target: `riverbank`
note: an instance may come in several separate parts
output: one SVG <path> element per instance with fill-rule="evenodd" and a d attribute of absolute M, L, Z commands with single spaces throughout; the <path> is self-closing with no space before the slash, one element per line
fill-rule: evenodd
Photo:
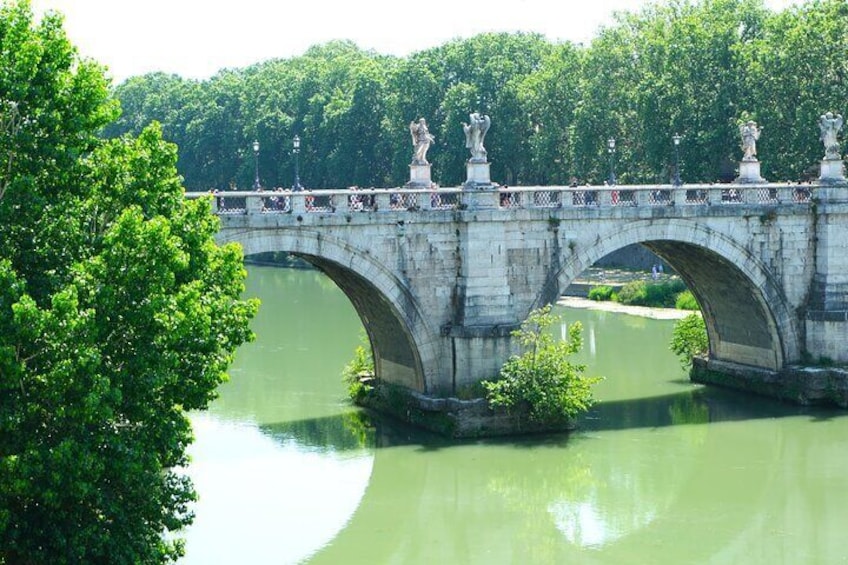
<path fill-rule="evenodd" d="M 611 301 L 596 301 L 578 297 L 570 296 L 563 296 L 558 301 L 558 305 L 574 308 L 590 309 L 631 315 L 654 319 L 671 320 L 682 319 L 692 313 L 692 311 L 669 308 L 654 308 L 639 306 L 634 306 L 626 305 Z"/>

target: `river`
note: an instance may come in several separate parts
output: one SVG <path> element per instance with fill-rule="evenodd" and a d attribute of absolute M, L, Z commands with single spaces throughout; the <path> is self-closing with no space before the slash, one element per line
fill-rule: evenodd
<path fill-rule="evenodd" d="M 258 340 L 241 348 L 220 395 L 207 412 L 192 415 L 196 437 L 188 470 L 199 492 L 195 523 L 186 531 L 187 553 L 181 564 L 391 563 L 406 564 L 526 563 L 781 564 L 848 563 L 848 412 L 800 407 L 690 383 L 668 346 L 674 322 L 592 310 L 560 308 L 565 325 L 579 321 L 584 327 L 584 348 L 579 357 L 591 375 L 605 376 L 595 393 L 600 402 L 580 420 L 580 429 L 573 434 L 453 443 L 393 422 L 374 421 L 347 403 L 340 373 L 360 339 L 361 325 L 346 296 L 318 272 L 250 266 L 247 294 L 263 301 L 253 326 Z"/>

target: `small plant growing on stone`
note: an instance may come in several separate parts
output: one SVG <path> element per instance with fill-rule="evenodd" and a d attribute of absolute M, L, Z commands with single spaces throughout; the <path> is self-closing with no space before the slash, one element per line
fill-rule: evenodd
<path fill-rule="evenodd" d="M 674 327 L 670 344 L 670 349 L 679 357 L 681 365 L 684 369 L 688 369 L 691 365 L 692 357 L 705 355 L 708 351 L 709 343 L 704 320 L 698 313 L 693 313 L 677 322 Z"/>
<path fill-rule="evenodd" d="M 525 322 L 513 334 L 527 350 L 524 354 L 512 356 L 503 366 L 497 379 L 482 382 L 490 407 L 504 407 L 508 411 L 526 411 L 528 418 L 535 423 L 554 426 L 571 423 L 579 413 L 589 409 L 593 403 L 592 386 L 603 379 L 584 375 L 585 365 L 571 363 L 568 359 L 582 347 L 582 326 L 578 323 L 571 324 L 565 341 L 555 340 L 548 329 L 561 318 L 552 314 L 550 305 L 532 311 Z"/>
<path fill-rule="evenodd" d="M 349 397 L 355 402 L 360 402 L 373 388 L 373 383 L 375 376 L 375 370 L 373 358 L 370 345 L 364 332 L 360 337 L 361 344 L 356 347 L 353 358 L 344 368 L 342 372 L 343 381 L 347 384 Z"/>

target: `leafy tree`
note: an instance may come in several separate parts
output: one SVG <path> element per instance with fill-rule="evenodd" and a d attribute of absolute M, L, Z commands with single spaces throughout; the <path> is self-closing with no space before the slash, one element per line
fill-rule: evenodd
<path fill-rule="evenodd" d="M 814 0 L 792 7 L 767 19 L 761 34 L 746 54 L 747 80 L 746 88 L 751 94 L 750 108 L 757 110 L 757 116 L 767 128 L 760 143 L 764 172 L 769 179 L 807 180 L 818 175 L 817 167 L 823 155 L 823 146 L 819 140 L 817 123 L 820 115 L 828 111 L 845 113 L 848 103 L 848 66 L 845 55 L 848 51 L 848 4 L 842 0 Z"/>
<path fill-rule="evenodd" d="M 101 67 L 79 58 L 63 32 L 60 17 L 50 14 L 36 25 L 27 0 L 19 0 L 0 7 L 0 96 L 6 109 L 0 139 L 0 312 L 0 563 L 160 563 L 178 558 L 183 544 L 172 534 L 191 522 L 194 493 L 189 479 L 176 470 L 187 463 L 185 449 L 192 437 L 186 410 L 204 409 L 211 400 L 236 347 L 252 337 L 247 325 L 257 304 L 240 300 L 245 275 L 238 247 L 214 245 L 217 222 L 206 201 L 185 201 L 176 168 L 176 148 L 163 140 L 159 126 L 148 127 L 137 136 L 101 141 L 96 135 L 115 115 Z"/>
<path fill-rule="evenodd" d="M 738 160 L 735 121 L 750 102 L 742 78 L 746 76 L 745 54 L 761 30 L 766 13 L 761 3 L 738 0 L 704 0 L 700 2 L 673 1 L 648 5 L 641 13 L 619 15 L 617 24 L 602 31 L 588 49 L 583 77 L 583 93 L 578 115 L 578 136 L 584 144 L 578 151 L 591 178 L 600 179 L 598 165 L 604 163 L 605 137 L 615 137 L 618 141 L 616 149 L 617 170 L 621 182 L 669 182 L 672 158 L 671 136 L 676 132 L 684 135 L 685 141 L 681 146 L 681 160 L 685 167 L 685 180 L 715 182 L 731 159 Z"/>
<path fill-rule="evenodd" d="M 670 349 L 679 357 L 681 364 L 684 368 L 690 368 L 693 357 L 705 355 L 708 351 L 709 344 L 704 321 L 699 313 L 693 313 L 675 323 L 670 344 Z"/>
<path fill-rule="evenodd" d="M 731 180 L 740 155 L 737 122 L 746 115 L 767 127 L 760 145 L 764 176 L 777 179 L 811 177 L 822 155 L 815 121 L 823 111 L 843 112 L 847 105 L 845 56 L 848 39 L 848 9 L 844 0 L 813 0 L 774 14 L 759 0 L 667 0 L 646 5 L 639 13 L 622 13 L 588 45 L 552 44 L 535 34 L 484 33 L 398 58 L 363 50 L 345 40 L 311 47 L 303 56 L 263 62 L 244 69 L 226 70 L 206 81 L 189 81 L 158 73 L 134 78 L 114 90 L 126 114 L 104 134 L 137 133 L 153 118 L 162 122 L 164 137 L 182 147 L 178 167 L 190 189 L 251 185 L 253 177 L 252 139 L 260 141 L 260 175 L 265 186 L 289 186 L 293 172 L 291 140 L 296 133 L 303 139 L 301 159 L 304 184 L 311 187 L 394 186 L 407 182 L 410 151 L 408 123 L 423 116 L 437 139 L 430 154 L 435 181 L 452 186 L 464 182 L 466 153 L 460 124 L 474 110 L 491 115 L 493 126 L 487 142 L 494 180 L 508 184 L 566 184 L 573 179 L 601 184 L 609 175 L 608 137 L 616 138 L 615 167 L 619 183 L 670 182 L 674 160 L 673 133 L 681 134 L 680 157 L 684 182 Z"/>
<path fill-rule="evenodd" d="M 574 161 L 574 125 L 575 115 L 580 99 L 580 82 L 582 59 L 582 50 L 571 44 L 562 44 L 555 47 L 542 61 L 538 70 L 525 76 L 519 87 L 519 95 L 530 119 L 530 134 L 527 142 L 530 160 L 522 179 L 539 184 L 568 184 L 578 175 Z"/>
<path fill-rule="evenodd" d="M 582 347 L 582 326 L 578 323 L 571 324 L 567 340 L 555 340 L 548 329 L 560 319 L 551 313 L 551 305 L 530 312 L 526 321 L 513 334 L 527 350 L 523 355 L 510 357 L 502 368 L 497 380 L 483 382 L 490 405 L 518 411 L 526 410 L 530 421 L 547 425 L 557 425 L 571 422 L 576 415 L 589 409 L 593 403 L 592 386 L 602 379 L 595 377 L 584 376 L 585 366 L 571 363 L 568 358 Z"/>

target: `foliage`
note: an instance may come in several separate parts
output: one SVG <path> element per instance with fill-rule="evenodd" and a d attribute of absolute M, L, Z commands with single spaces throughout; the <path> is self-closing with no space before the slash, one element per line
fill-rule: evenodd
<path fill-rule="evenodd" d="M 675 308 L 681 310 L 687 310 L 698 311 L 700 310 L 700 306 L 691 291 L 688 289 L 678 294 L 675 300 Z"/>
<path fill-rule="evenodd" d="M 691 364 L 692 357 L 705 355 L 708 353 L 709 343 L 704 321 L 699 313 L 694 313 L 676 322 L 674 327 L 670 344 L 670 349 L 678 356 L 683 367 L 688 368 Z"/>
<path fill-rule="evenodd" d="M 355 402 L 362 400 L 373 387 L 368 384 L 370 379 L 373 379 L 375 375 L 375 369 L 373 357 L 370 344 L 366 335 L 363 333 L 360 337 L 361 344 L 356 347 L 353 359 L 343 368 L 342 377 L 348 388 L 348 393 L 351 399 Z"/>
<path fill-rule="evenodd" d="M 595 286 L 590 289 L 587 295 L 588 299 L 596 301 L 607 301 L 614 300 L 613 296 L 615 295 L 613 287 L 606 285 L 598 285 L 600 286 Z"/>
<path fill-rule="evenodd" d="M 296 133 L 302 138 L 301 177 L 308 187 L 397 186 L 406 183 L 412 148 L 407 128 L 410 121 L 425 117 L 436 140 L 430 151 L 434 180 L 446 186 L 463 182 L 467 155 L 461 125 L 474 110 L 491 115 L 493 128 L 485 141 L 492 161 L 492 178 L 509 185 L 568 184 L 573 179 L 601 184 L 610 173 L 606 139 L 616 137 L 615 166 L 620 183 L 670 182 L 675 158 L 672 134 L 680 134 L 679 158 L 684 182 L 730 180 L 741 154 L 736 122 L 746 115 L 766 127 L 759 145 L 765 178 L 794 180 L 808 177 L 822 155 L 816 123 L 820 113 L 848 108 L 844 52 L 848 52 L 848 4 L 842 0 L 810 0 L 780 12 L 765 10 L 761 0 L 671 0 L 646 5 L 639 13 L 622 13 L 587 45 L 553 44 L 534 34 L 489 33 L 450 42 L 400 58 L 362 50 L 350 42 L 336 41 L 310 48 L 303 56 L 264 62 L 242 69 L 226 70 L 203 82 L 160 74 L 133 77 L 113 90 L 125 113 L 105 134 L 137 133 L 152 120 L 162 121 L 165 137 L 181 146 L 179 170 L 190 190 L 249 186 L 253 179 L 252 140 L 260 141 L 259 172 L 264 186 L 291 186 L 294 164 L 290 141 Z"/>
<path fill-rule="evenodd" d="M 97 134 L 116 114 L 101 67 L 79 58 L 63 32 L 60 18 L 50 14 L 36 24 L 27 1 L 19 0 L 0 7 L 0 99 L 17 110 L 17 127 L 0 128 L 0 158 L 3 192 L 0 196 L 0 563 L 160 563 L 180 557 L 183 543 L 172 534 L 191 522 L 192 484 L 177 468 L 187 463 L 186 447 L 193 437 L 185 411 L 205 408 L 214 395 L 237 346 L 253 337 L 247 326 L 257 304 L 240 300 L 245 273 L 239 248 L 214 244 L 218 224 L 206 201 L 186 201 L 176 169 L 176 147 L 163 141 L 159 126 L 146 127 L 136 138 L 99 139 Z"/>
<path fill-rule="evenodd" d="M 571 363 L 568 358 L 582 348 L 581 325 L 577 323 L 572 324 L 568 331 L 568 339 L 561 341 L 555 340 L 549 331 L 550 327 L 559 321 L 559 317 L 552 314 L 550 305 L 530 312 L 526 321 L 513 334 L 527 351 L 523 355 L 510 357 L 502 368 L 499 377 L 492 381 L 483 381 L 489 403 L 494 407 L 503 407 L 509 410 L 527 410 L 529 419 L 538 423 L 554 425 L 568 423 L 578 414 L 587 410 L 593 403 L 592 386 L 602 379 L 583 375 L 586 366 Z"/>
<path fill-rule="evenodd" d="M 844 113 L 848 103 L 848 94 L 845 87 L 848 76 L 845 55 L 848 51 L 848 4 L 843 0 L 809 0 L 765 19 L 758 36 L 744 53 L 746 60 L 745 88 L 750 92 L 749 110 L 756 109 L 756 117 L 770 129 L 771 133 L 765 132 L 759 145 L 760 153 L 769 155 L 769 165 L 763 167 L 766 178 L 810 180 L 818 175 L 816 168 L 823 155 L 823 147 L 819 140 L 817 124 L 820 115 L 828 111 Z"/>
<path fill-rule="evenodd" d="M 658 283 L 650 283 L 641 280 L 629 282 L 623 286 L 617 295 L 620 303 L 628 305 L 635 305 L 651 307 L 674 307 L 676 296 L 686 289 L 685 284 L 678 279 L 672 279 Z"/>

